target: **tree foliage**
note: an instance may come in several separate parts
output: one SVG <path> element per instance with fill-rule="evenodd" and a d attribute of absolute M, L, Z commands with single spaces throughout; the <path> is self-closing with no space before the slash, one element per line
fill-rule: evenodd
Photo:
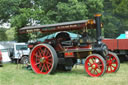
<path fill-rule="evenodd" d="M 104 0 L 104 11 L 105 9 L 104 14 L 104 20 L 103 18 L 104 22 L 105 26 L 104 25 L 105 31 L 105 37 L 115 38 L 120 35 L 120 34 L 126 32 L 124 31 L 128 30 L 128 15 L 127 17 L 128 13 L 128 9 L 127 11 L 128 5 L 128 0 Z"/>
<path fill-rule="evenodd" d="M 0 28 L 0 41 L 6 41 L 7 39 L 6 32 L 5 34 L 6 30 L 5 28 Z"/>
<path fill-rule="evenodd" d="M 128 19 L 127 21 L 128 9 L 127 11 L 128 5 L 127 0 L 0 0 L 0 23 L 4 23 L 8 22 L 11 23 L 11 28 L 12 30 L 7 30 L 6 34 L 8 34 L 13 30 L 14 31 L 14 38 L 13 36 L 9 37 L 9 35 L 7 35 L 8 39 L 9 40 L 13 40 L 13 39 L 18 41 L 21 42 L 23 41 L 26 42 L 30 39 L 32 39 L 35 37 L 40 37 L 46 35 L 44 34 L 35 33 L 33 34 L 19 34 L 18 31 L 21 28 L 25 26 L 31 25 L 44 24 L 49 24 L 54 23 L 71 21 L 88 19 L 90 18 L 94 18 L 93 14 L 94 15 L 96 13 L 102 13 L 103 15 L 102 19 L 104 23 L 104 32 L 105 37 L 117 37 L 121 31 L 123 33 L 124 31 L 128 29 Z"/>

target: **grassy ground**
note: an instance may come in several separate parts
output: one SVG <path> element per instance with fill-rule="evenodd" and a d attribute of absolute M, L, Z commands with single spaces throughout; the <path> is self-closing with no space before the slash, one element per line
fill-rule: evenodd
<path fill-rule="evenodd" d="M 4 67 L 0 67 L 0 85 L 128 85 L 128 62 L 126 63 L 122 63 L 118 72 L 116 73 L 107 74 L 107 72 L 104 76 L 96 78 L 90 77 L 85 73 L 84 68 L 83 66 L 77 66 L 77 69 L 75 66 L 71 72 L 57 72 L 53 75 L 47 75 L 35 74 L 32 70 L 28 70 L 24 68 L 23 69 L 21 65 L 18 65 L 18 68 L 16 64 L 4 64 Z"/>

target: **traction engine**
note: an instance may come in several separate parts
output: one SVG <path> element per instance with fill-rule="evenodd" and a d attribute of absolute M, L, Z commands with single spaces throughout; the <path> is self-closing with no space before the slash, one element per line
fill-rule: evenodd
<path fill-rule="evenodd" d="M 32 45 L 31 46 L 32 49 L 30 55 L 29 54 L 30 62 L 31 66 L 34 72 L 38 74 L 50 74 L 54 73 L 57 69 L 60 69 L 66 71 L 71 71 L 73 67 L 77 62 L 77 59 L 85 59 L 85 65 L 84 63 L 85 70 L 89 76 L 95 77 L 102 76 L 105 72 L 108 73 L 117 72 L 120 66 L 120 62 L 116 54 L 111 52 L 109 52 L 107 47 L 101 40 L 101 29 L 102 25 L 100 22 L 100 18 L 101 14 L 96 14 L 95 16 L 95 20 L 89 19 L 91 20 L 86 20 L 67 22 L 55 24 L 42 25 L 38 26 L 34 26 L 24 27 L 19 30 L 20 33 L 30 33 L 35 32 L 48 33 L 59 32 L 56 37 L 55 37 L 51 39 L 45 39 L 45 41 L 41 43 L 39 43 Z M 66 32 L 64 31 L 70 31 L 73 30 L 82 30 L 83 32 L 83 33 L 79 39 L 74 39 L 72 40 L 69 34 Z M 91 41 L 86 30 L 87 29 L 96 29 L 96 41 L 94 42 Z"/>

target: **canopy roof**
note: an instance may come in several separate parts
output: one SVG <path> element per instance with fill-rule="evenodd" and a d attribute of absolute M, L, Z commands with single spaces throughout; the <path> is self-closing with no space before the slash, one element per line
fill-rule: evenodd
<path fill-rule="evenodd" d="M 41 38 L 37 39 L 37 41 L 41 41 L 42 42 L 46 40 L 47 39 L 51 39 L 56 37 L 58 33 L 59 34 L 61 32 L 55 32 L 55 33 L 45 36 Z M 64 31 L 62 31 L 68 33 L 72 40 L 74 39 L 78 39 L 76 38 L 81 37 L 81 35 L 75 33 Z"/>
<path fill-rule="evenodd" d="M 19 30 L 20 33 L 28 33 L 35 32 L 39 32 L 39 31 L 43 33 L 46 32 L 51 32 L 64 31 L 73 30 L 77 30 L 81 29 L 85 27 L 90 28 L 94 28 L 96 24 L 95 25 L 95 21 L 91 19 L 92 20 L 82 20 L 78 21 L 66 22 L 54 24 L 50 24 L 44 25 L 34 26 L 24 27 Z"/>

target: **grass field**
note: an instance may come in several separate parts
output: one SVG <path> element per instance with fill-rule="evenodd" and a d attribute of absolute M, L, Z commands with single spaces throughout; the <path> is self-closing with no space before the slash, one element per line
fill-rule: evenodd
<path fill-rule="evenodd" d="M 35 74 L 32 70 L 28 70 L 24 68 L 23 69 L 21 65 L 16 66 L 18 65 L 14 64 L 4 64 L 4 67 L 0 67 L 0 85 L 128 85 L 128 62 L 124 63 L 122 63 L 118 72 L 117 73 L 113 73 L 109 74 L 105 73 L 105 75 L 101 77 L 96 78 L 90 77 L 85 73 L 84 66 L 80 66 L 74 67 L 72 71 L 70 72 L 57 72 L 53 75 L 47 75 Z"/>

